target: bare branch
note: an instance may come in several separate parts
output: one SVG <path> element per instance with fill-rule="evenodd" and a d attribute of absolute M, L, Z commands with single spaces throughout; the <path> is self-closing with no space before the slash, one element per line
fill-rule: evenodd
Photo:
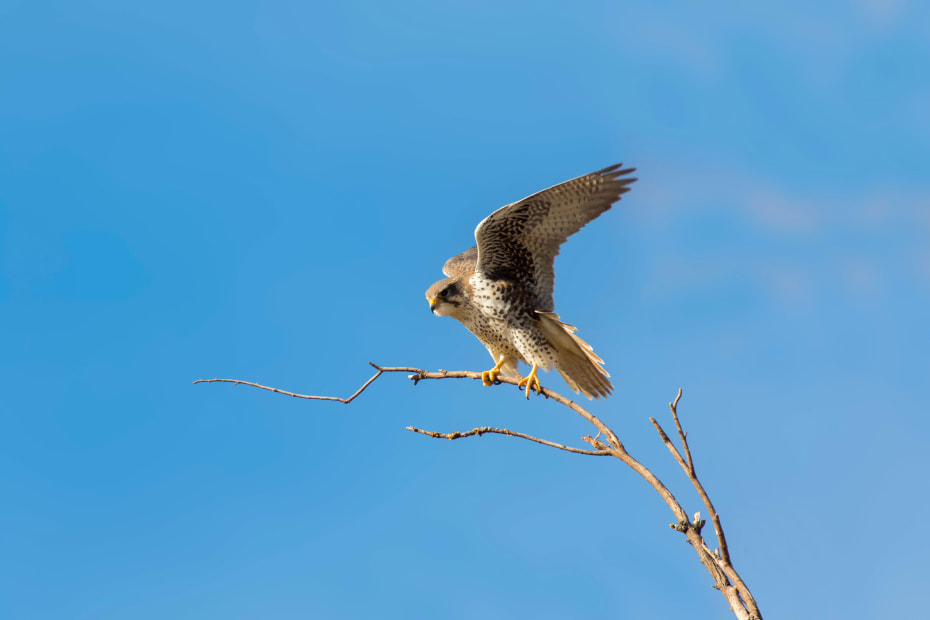
<path fill-rule="evenodd" d="M 683 432 L 677 411 L 677 406 L 682 394 L 681 388 L 673 403 L 670 403 L 669 407 L 677 427 L 687 456 L 688 466 L 686 472 L 689 476 L 709 512 L 720 546 L 721 557 L 726 565 L 730 565 L 730 559 L 727 544 L 719 516 L 703 486 L 697 477 L 693 463 L 690 448 L 687 441 L 686 433 Z"/>
<path fill-rule="evenodd" d="M 651 417 L 649 419 L 657 430 L 661 438 L 672 454 L 675 459 L 684 470 L 689 474 L 689 469 L 687 464 L 675 445 L 671 441 L 667 434 L 655 418 Z"/>
<path fill-rule="evenodd" d="M 456 432 L 448 434 L 425 430 L 410 426 L 407 426 L 406 430 L 436 438 L 442 438 L 452 440 L 473 436 L 480 436 L 486 433 L 497 434 L 521 438 L 547 446 L 578 454 L 594 456 L 612 456 L 611 451 L 605 447 L 605 449 L 594 451 L 578 449 L 507 429 L 501 429 L 489 427 L 479 427 L 466 432 Z"/>
<path fill-rule="evenodd" d="M 683 431 L 677 411 L 677 407 L 683 392 L 679 389 L 677 396 L 669 406 L 672 415 L 685 451 L 686 458 L 682 456 L 655 418 L 649 417 L 661 438 L 679 464 L 685 472 L 707 509 L 714 527 L 720 550 L 719 556 L 704 545 L 708 553 L 713 557 L 720 569 L 735 586 L 743 605 L 753 618 L 761 618 L 760 612 L 748 588 L 732 565 L 726 539 L 720 518 L 710 498 L 696 474 L 689 445 L 687 439 L 687 434 Z"/>
<path fill-rule="evenodd" d="M 246 385 L 302 399 L 335 401 L 347 404 L 356 398 L 370 385 L 384 373 L 394 373 L 398 372 L 409 373 L 408 378 L 416 384 L 423 380 L 430 380 L 468 378 L 481 380 L 481 373 L 468 371 L 451 371 L 441 370 L 434 372 L 412 367 L 382 367 L 370 362 L 369 363 L 377 372 L 369 379 L 353 394 L 347 398 L 299 394 L 247 381 L 230 379 L 222 379 L 196 380 L 193 384 L 219 382 Z M 599 432 L 605 435 L 613 446 L 622 448 L 622 444 L 619 439 L 611 429 L 599 419 L 573 401 L 547 388 L 542 388 L 539 393 L 547 399 L 551 399 L 571 409 L 583 417 L 597 428 Z M 510 377 L 500 376 L 495 383 L 517 385 L 520 380 Z"/>
<path fill-rule="evenodd" d="M 597 428 L 599 432 L 605 435 L 613 446 L 622 449 L 622 444 L 614 432 L 598 418 L 573 401 L 547 388 L 543 387 L 539 393 L 541 395 L 571 409 L 580 415 Z M 413 372 L 408 378 L 413 380 L 415 384 L 422 380 L 439 380 L 444 379 L 467 378 L 478 380 L 482 379 L 482 373 L 467 371 L 451 371 L 441 370 L 437 372 L 432 372 L 414 368 L 386 367 L 377 367 L 384 372 Z M 499 376 L 495 383 L 500 383 L 518 386 L 519 380 L 511 377 Z"/>
<path fill-rule="evenodd" d="M 541 388 L 539 394 L 569 408 L 593 425 L 599 431 L 596 437 L 582 437 L 596 450 L 583 450 L 505 429 L 481 427 L 469 431 L 446 434 L 409 427 L 410 431 L 437 438 L 456 439 L 489 433 L 517 437 L 569 452 L 593 456 L 612 456 L 620 460 L 641 476 L 658 492 L 675 516 L 677 523 L 670 524 L 672 528 L 683 533 L 714 580 L 716 588 L 724 595 L 736 617 L 742 620 L 761 620 L 761 614 L 748 588 L 733 567 L 719 517 L 695 472 L 691 452 L 677 413 L 677 406 L 682 395 L 681 389 L 670 407 L 684 450 L 684 457 L 655 419 L 650 418 L 661 438 L 698 492 L 710 515 L 720 547 L 720 553 L 710 550 L 700 533 L 704 523 L 696 514 L 693 522 L 668 488 L 646 467 L 629 454 L 613 430 L 597 417 L 573 401 L 547 388 Z M 227 379 L 198 380 L 193 383 L 221 382 L 246 385 L 302 399 L 338 401 L 347 404 L 357 397 L 384 373 L 408 372 L 408 378 L 416 384 L 423 380 L 457 379 L 464 378 L 480 380 L 482 375 L 476 372 L 439 370 L 434 372 L 412 367 L 383 367 L 368 362 L 377 371 L 357 391 L 347 398 L 298 394 L 246 381 Z M 518 379 L 502 376 L 494 383 L 518 385 Z M 610 445 L 603 443 L 598 439 L 601 435 L 605 436 Z"/>

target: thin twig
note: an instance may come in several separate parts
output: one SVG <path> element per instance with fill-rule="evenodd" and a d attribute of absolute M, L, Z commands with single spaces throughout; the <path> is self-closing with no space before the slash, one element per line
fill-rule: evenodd
<path fill-rule="evenodd" d="M 330 396 L 322 396 L 301 394 L 287 391 L 247 381 L 240 380 L 215 378 L 206 380 L 202 379 L 194 381 L 193 384 L 218 382 L 223 383 L 231 383 L 235 385 L 241 384 L 301 399 L 333 401 L 340 402 L 347 404 L 357 397 L 382 374 L 385 370 L 370 362 L 368 363 L 378 371 L 362 385 L 357 391 L 347 398 L 343 398 Z M 406 372 L 418 369 L 403 368 L 405 369 L 391 369 L 394 370 L 402 370 Z"/>
<path fill-rule="evenodd" d="M 677 406 L 682 394 L 682 390 L 680 387 L 674 401 L 674 402 L 669 405 L 680 437 L 682 441 L 685 452 L 688 465 L 688 470 L 691 475 L 694 475 L 694 469 L 693 462 L 689 446 L 687 442 L 687 435 L 683 430 L 677 414 Z"/>
<path fill-rule="evenodd" d="M 575 448 L 511 430 L 488 427 L 479 427 L 466 432 L 455 432 L 447 434 L 425 430 L 410 426 L 407 426 L 406 430 L 436 438 L 442 438 L 452 440 L 473 436 L 480 436 L 486 433 L 497 434 L 521 438 L 547 446 L 578 454 L 594 456 L 612 456 L 611 450 L 607 449 L 594 451 Z"/>

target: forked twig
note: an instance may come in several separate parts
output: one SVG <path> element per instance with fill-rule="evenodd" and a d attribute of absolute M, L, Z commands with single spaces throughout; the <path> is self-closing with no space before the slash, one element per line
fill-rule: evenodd
<path fill-rule="evenodd" d="M 192 384 L 205 383 L 231 383 L 235 385 L 241 384 L 301 399 L 333 401 L 340 402 L 347 404 L 356 398 L 384 372 L 389 371 L 408 371 L 417 369 L 382 369 L 370 362 L 368 363 L 375 368 L 377 372 L 360 387 L 357 391 L 347 398 L 344 399 L 339 397 L 308 395 L 291 392 L 272 387 L 267 386 L 252 382 L 234 379 L 224 379 L 220 378 L 195 380 Z"/>
<path fill-rule="evenodd" d="M 719 555 L 712 553 L 720 567 L 729 579 L 737 586 L 743 600 L 753 617 L 762 617 L 751 595 L 746 596 L 749 592 L 748 588 L 733 567 L 731 561 L 727 542 L 720 518 L 710 498 L 696 474 L 690 449 L 687 439 L 687 434 L 683 431 L 677 411 L 678 404 L 683 392 L 680 388 L 673 402 L 669 403 L 669 407 L 685 452 L 684 458 L 655 418 L 649 418 L 665 444 L 684 471 L 701 498 L 710 516 L 719 546 Z"/>

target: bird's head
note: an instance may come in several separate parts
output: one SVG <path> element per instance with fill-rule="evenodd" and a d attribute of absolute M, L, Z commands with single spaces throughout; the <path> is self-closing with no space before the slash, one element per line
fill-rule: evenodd
<path fill-rule="evenodd" d="M 437 282 L 430 287 L 426 293 L 426 298 L 430 305 L 430 309 L 436 316 L 451 316 L 456 317 L 459 313 L 462 306 L 466 301 L 458 281 L 452 278 L 448 278 Z"/>

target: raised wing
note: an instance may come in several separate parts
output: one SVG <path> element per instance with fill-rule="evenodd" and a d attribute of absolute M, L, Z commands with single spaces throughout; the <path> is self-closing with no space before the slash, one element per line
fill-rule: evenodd
<path fill-rule="evenodd" d="M 456 277 L 466 279 L 474 273 L 478 257 L 478 250 L 476 245 L 464 252 L 447 260 L 441 271 L 448 277 Z"/>
<path fill-rule="evenodd" d="M 479 224 L 475 232 L 478 256 L 476 270 L 491 279 L 506 279 L 516 281 L 535 294 L 537 309 L 546 312 L 553 312 L 554 261 L 561 245 L 570 236 L 611 207 L 637 178 L 628 176 L 635 168 L 622 169 L 621 163 L 560 184 L 498 209 Z"/>

